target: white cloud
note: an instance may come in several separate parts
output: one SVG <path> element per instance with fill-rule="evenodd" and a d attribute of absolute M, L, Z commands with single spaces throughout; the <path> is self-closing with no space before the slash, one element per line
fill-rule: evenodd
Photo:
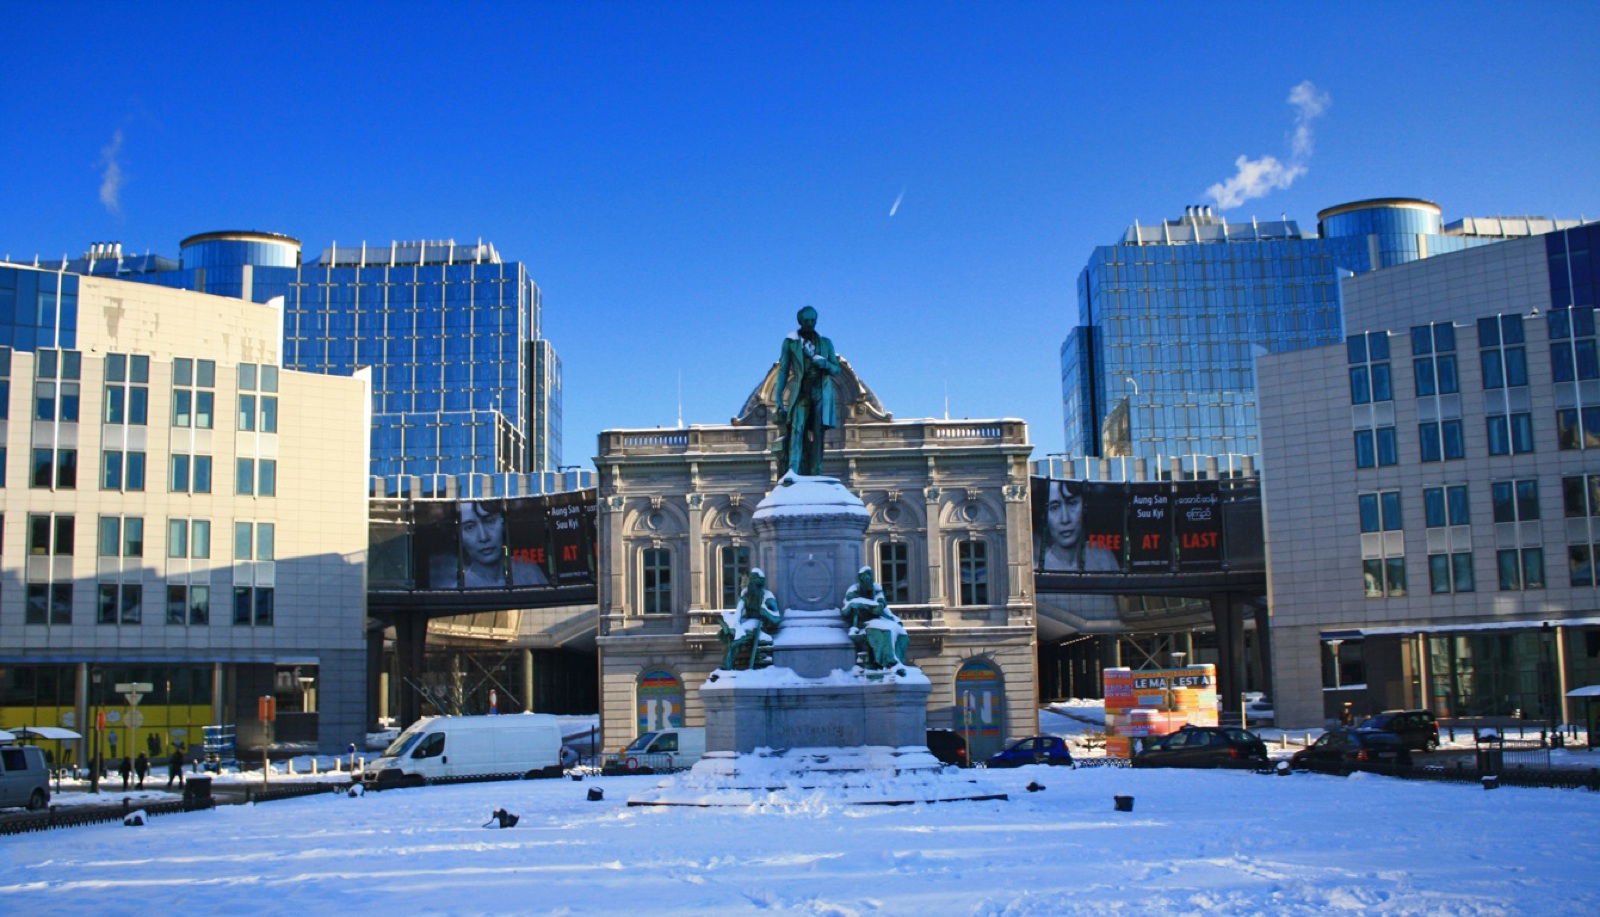
<path fill-rule="evenodd" d="M 1286 189 L 1298 178 L 1308 171 L 1308 161 L 1313 151 L 1313 134 L 1311 123 L 1331 105 L 1331 96 L 1307 79 L 1291 88 L 1287 101 L 1295 110 L 1294 125 L 1290 138 L 1290 154 L 1287 163 L 1269 154 L 1256 159 L 1241 154 L 1235 161 L 1236 173 L 1224 181 L 1212 184 L 1206 192 L 1220 209 L 1234 208 L 1248 200 L 1262 197 L 1274 190 Z"/>
<path fill-rule="evenodd" d="M 99 191 L 99 197 L 101 202 L 112 215 L 121 215 L 120 193 L 125 178 L 119 158 L 123 140 L 123 132 L 120 128 L 115 131 L 111 142 L 102 149 L 99 164 L 103 169 Z"/>

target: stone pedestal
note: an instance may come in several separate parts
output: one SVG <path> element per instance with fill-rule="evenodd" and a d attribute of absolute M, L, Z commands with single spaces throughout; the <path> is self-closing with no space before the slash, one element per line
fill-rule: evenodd
<path fill-rule="evenodd" d="M 706 717 L 706 754 L 689 773 L 664 781 L 656 790 L 630 799 L 630 805 L 740 805 L 776 800 L 774 789 L 822 791 L 847 802 L 898 802 L 1005 797 L 964 778 L 948 777 L 926 746 L 926 708 L 931 685 L 919 668 L 908 664 L 882 672 L 856 669 L 855 652 L 838 606 L 862 565 L 862 538 L 870 518 L 862 502 L 833 478 L 788 476 L 758 506 L 752 519 L 758 536 L 757 559 L 783 611 L 783 625 L 773 641 L 773 665 L 765 669 L 713 672 L 698 692 Z"/>

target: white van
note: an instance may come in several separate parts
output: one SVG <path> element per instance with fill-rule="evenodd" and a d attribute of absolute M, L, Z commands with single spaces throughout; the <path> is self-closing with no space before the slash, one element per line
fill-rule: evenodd
<path fill-rule="evenodd" d="M 47 767 L 42 750 L 36 746 L 0 745 L 0 807 L 25 806 L 30 809 L 37 810 L 45 808 L 50 798 Z"/>
<path fill-rule="evenodd" d="M 562 772 L 560 757 L 562 734 L 558 718 L 549 714 L 518 714 L 475 716 L 440 716 L 421 719 L 402 732 L 362 775 L 363 784 L 370 789 L 478 779 L 505 779 L 559 776 Z"/>
<path fill-rule="evenodd" d="M 704 755 L 706 739 L 704 727 L 678 727 L 643 734 L 619 752 L 612 772 L 625 773 L 648 773 L 672 771 L 690 768 Z"/>

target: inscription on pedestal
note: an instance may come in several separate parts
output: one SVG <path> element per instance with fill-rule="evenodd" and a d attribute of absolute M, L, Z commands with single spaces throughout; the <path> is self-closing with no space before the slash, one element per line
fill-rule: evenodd
<path fill-rule="evenodd" d="M 828 606 L 834 590 L 835 568 L 832 555 L 813 552 L 802 552 L 792 563 L 793 588 L 798 608 L 816 608 Z"/>

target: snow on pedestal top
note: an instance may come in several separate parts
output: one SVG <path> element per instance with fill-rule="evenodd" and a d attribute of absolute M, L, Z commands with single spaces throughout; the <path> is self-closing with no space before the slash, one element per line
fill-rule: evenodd
<path fill-rule="evenodd" d="M 841 484 L 838 479 L 825 476 L 809 476 L 788 474 L 761 501 L 754 512 L 754 519 L 822 514 L 844 514 L 865 517 L 869 515 L 862 501 Z"/>

